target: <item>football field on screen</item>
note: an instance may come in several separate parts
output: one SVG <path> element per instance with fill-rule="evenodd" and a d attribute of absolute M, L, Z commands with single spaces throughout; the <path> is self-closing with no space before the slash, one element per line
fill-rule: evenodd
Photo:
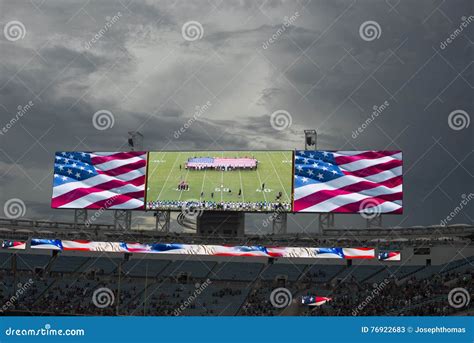
<path fill-rule="evenodd" d="M 194 151 L 192 152 L 150 152 L 148 160 L 147 195 L 147 201 L 184 201 L 195 200 L 221 202 L 274 202 L 278 193 L 282 191 L 281 203 L 291 203 L 292 177 L 292 151 Z M 234 158 L 250 157 L 258 160 L 258 166 L 256 170 L 233 170 L 229 171 L 211 170 L 186 170 L 184 166 L 189 158 L 198 158 L 207 157 L 217 158 L 221 157 Z M 178 184 L 182 181 L 187 181 L 190 190 L 178 190 Z M 239 190 L 243 193 L 238 197 Z M 262 191 L 262 184 L 266 185 Z"/>

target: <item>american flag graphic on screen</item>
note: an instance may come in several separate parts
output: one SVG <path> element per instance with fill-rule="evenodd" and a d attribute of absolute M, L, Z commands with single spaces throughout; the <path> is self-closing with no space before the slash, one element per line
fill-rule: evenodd
<path fill-rule="evenodd" d="M 147 152 L 56 152 L 55 159 L 52 204 L 52 208 L 97 209 L 144 209 L 144 205 L 146 174 Z"/>
<path fill-rule="evenodd" d="M 382 213 L 402 213 L 402 152 L 396 151 L 295 151 L 294 188 L 294 212 L 336 212 L 355 213 L 359 212 Z"/>

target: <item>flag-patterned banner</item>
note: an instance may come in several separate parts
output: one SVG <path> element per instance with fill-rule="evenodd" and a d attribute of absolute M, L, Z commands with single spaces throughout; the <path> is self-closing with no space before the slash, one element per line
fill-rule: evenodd
<path fill-rule="evenodd" d="M 385 213 L 402 214 L 402 152 L 396 151 L 296 151 L 294 163 L 294 199 L 293 212 L 325 212 L 356 213 L 365 212 L 370 214 Z"/>
<path fill-rule="evenodd" d="M 378 259 L 381 261 L 401 261 L 401 252 L 399 251 L 392 251 L 388 252 L 380 252 L 378 256 Z"/>
<path fill-rule="evenodd" d="M 19 250 L 25 250 L 26 248 L 26 242 L 21 241 L 3 240 L 4 241 L 0 241 L 1 243 L 1 247 L 2 249 Z"/>
<path fill-rule="evenodd" d="M 63 250 L 62 241 L 58 239 L 31 239 L 31 242 L 30 247 L 33 249 L 56 250 Z"/>
<path fill-rule="evenodd" d="M 311 295 L 305 295 L 307 296 L 302 296 L 302 303 L 303 305 L 312 306 L 320 306 L 326 303 L 327 302 L 332 300 L 332 298 L 328 297 L 315 296 Z"/>
<path fill-rule="evenodd" d="M 144 209 L 146 174 L 147 152 L 57 152 L 55 158 L 52 204 L 52 208 L 91 209 Z"/>
<path fill-rule="evenodd" d="M 215 245 L 182 244 L 178 243 L 136 243 L 114 242 L 100 242 L 80 240 L 31 239 L 31 249 L 43 249 L 69 251 L 81 251 L 104 252 L 164 254 L 193 255 L 222 256 L 257 257 L 280 258 L 301 258 L 346 259 L 375 259 L 375 252 L 374 248 L 338 248 L 298 247 L 277 247 L 255 246 L 237 246 Z"/>

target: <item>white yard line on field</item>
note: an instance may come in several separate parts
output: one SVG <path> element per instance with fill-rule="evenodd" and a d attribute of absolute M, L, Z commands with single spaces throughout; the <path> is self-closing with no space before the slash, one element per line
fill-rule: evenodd
<path fill-rule="evenodd" d="M 161 190 L 157 198 L 158 199 L 160 199 L 160 197 L 163 191 L 167 186 L 168 180 L 171 175 L 173 172 L 174 167 L 177 161 L 181 154 L 180 152 L 179 152 L 175 160 L 169 173 Z"/>
<path fill-rule="evenodd" d="M 257 170 L 257 175 L 259 180 L 260 186 L 259 186 L 261 190 L 261 186 L 263 183 L 261 178 L 260 175 L 258 168 L 258 167 L 257 165 L 256 172 Z M 262 192 L 264 197 L 265 202 L 267 202 L 266 194 L 265 193 L 263 189 L 262 188 Z M 260 163 L 259 164 L 260 166 Z"/>
<path fill-rule="evenodd" d="M 242 193 L 241 195 L 242 197 L 242 202 L 245 202 L 245 200 L 243 186 L 241 174 L 241 171 L 239 167 L 239 171 L 240 185 L 240 189 Z"/>
<path fill-rule="evenodd" d="M 221 170 L 221 185 L 220 189 L 221 197 L 221 204 L 223 201 L 223 189 L 222 189 L 224 186 L 224 171 Z M 221 154 L 222 159 L 224 156 L 223 151 Z"/>
<path fill-rule="evenodd" d="M 156 162 L 153 170 L 150 175 L 150 173 L 149 172 L 147 178 L 149 181 L 154 174 L 155 174 L 156 170 L 160 164 L 160 162 Z M 162 157 L 157 160 L 163 160 L 165 154 L 166 153 L 162 152 Z M 147 181 L 147 199 L 148 197 L 148 189 L 151 189 Z M 148 163 L 152 162 L 153 161 L 148 161 Z M 153 199 L 156 200 L 159 198 L 157 196 L 157 199 Z"/>
<path fill-rule="evenodd" d="M 207 168 L 204 170 L 204 173 L 202 185 L 200 195 L 200 200 L 202 200 L 201 197 L 201 195 L 203 192 L 205 181 L 206 174 Z"/>
<path fill-rule="evenodd" d="M 273 168 L 274 168 L 275 174 L 276 174 L 281 186 L 282 186 L 282 191 L 284 191 L 288 202 L 290 201 L 289 195 L 287 193 L 280 178 L 279 174 L 276 169 L 272 160 L 271 157 L 267 151 L 267 155 L 268 155 Z"/>

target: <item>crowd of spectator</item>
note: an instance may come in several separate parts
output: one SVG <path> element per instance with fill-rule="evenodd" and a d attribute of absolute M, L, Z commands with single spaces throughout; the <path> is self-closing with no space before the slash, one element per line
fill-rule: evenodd
<path fill-rule="evenodd" d="M 234 201 L 196 201 L 192 202 L 190 201 L 168 200 L 150 201 L 147 204 L 147 208 L 151 209 L 172 210 L 181 210 L 191 212 L 195 209 L 198 210 L 234 211 L 268 212 L 279 211 L 288 212 L 291 208 L 291 204 L 277 201 L 273 202 L 256 202 Z"/>
<path fill-rule="evenodd" d="M 291 292 L 293 299 L 289 306 L 295 307 L 296 311 L 282 314 L 311 316 L 363 316 L 396 315 L 451 315 L 463 310 L 472 310 L 472 304 L 461 310 L 449 305 L 447 297 L 452 288 L 460 287 L 472 292 L 474 273 L 472 269 L 464 268 L 464 271 L 449 270 L 443 273 L 435 273 L 419 278 L 416 272 L 401 279 L 392 275 L 378 282 L 361 281 L 354 277 L 342 279 L 334 278 L 315 283 L 314 279 L 325 279 L 324 271 L 314 271 L 312 276 L 298 278 L 298 281 L 280 281 L 257 279 L 252 281 L 233 281 L 215 280 L 207 282 L 203 279 L 187 278 L 178 281 L 176 277 L 159 277 L 149 278 L 127 276 L 114 273 L 91 273 L 78 275 L 66 272 L 38 272 L 38 270 L 19 270 L 14 273 L 11 269 L 0 269 L 0 296 L 3 306 L 0 303 L 0 314 L 14 313 L 52 315 L 218 315 L 271 316 L 280 315 L 284 309 L 275 306 L 270 300 L 270 295 L 275 288 L 284 287 Z M 113 299 L 109 305 L 102 308 L 93 302 L 94 292 L 105 287 L 111 291 Z M 300 300 L 302 295 L 328 296 L 333 300 L 321 306 L 308 307 L 301 304 Z M 19 295 L 17 289 L 22 289 L 26 283 L 32 284 Z"/>
<path fill-rule="evenodd" d="M 449 292 L 454 288 L 460 287 L 472 292 L 472 286 L 474 278 L 474 270 L 462 273 L 456 273 L 436 274 L 429 278 L 418 280 L 415 275 L 401 283 L 389 278 L 386 282 L 382 282 L 375 285 L 368 283 L 360 284 L 347 282 L 339 284 L 328 292 L 333 300 L 325 306 L 304 309 L 302 315 L 321 316 L 370 316 L 393 315 L 416 316 L 441 316 L 454 314 L 460 310 L 450 305 L 448 299 Z M 461 310 L 474 309 L 472 303 Z"/>

